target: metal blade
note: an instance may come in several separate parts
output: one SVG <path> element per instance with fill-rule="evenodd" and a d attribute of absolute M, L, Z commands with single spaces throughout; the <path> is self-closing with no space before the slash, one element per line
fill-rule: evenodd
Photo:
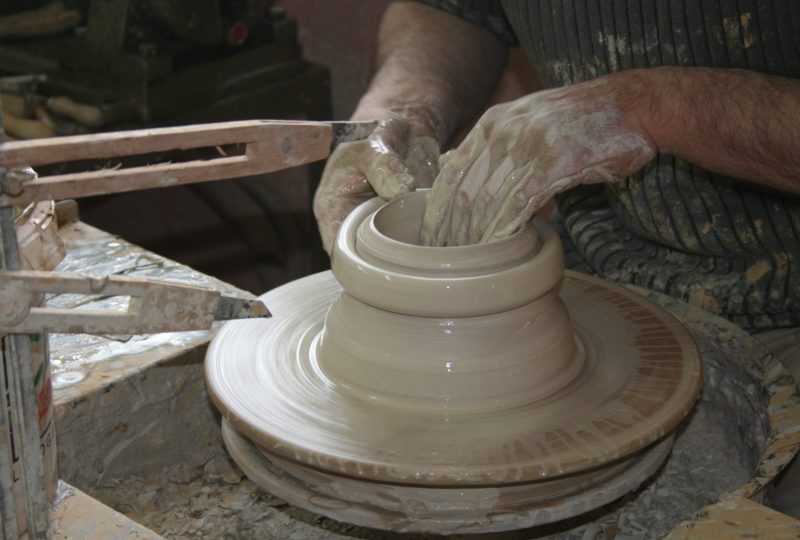
<path fill-rule="evenodd" d="M 368 138 L 374 130 L 380 124 L 376 121 L 371 122 L 331 122 L 332 131 L 331 138 L 331 152 L 341 143 L 364 139 Z"/>
<path fill-rule="evenodd" d="M 273 316 L 264 303 L 257 299 L 248 299 L 226 296 L 221 296 L 215 309 L 214 316 L 215 321 L 225 320 L 255 318 L 265 318 Z"/>

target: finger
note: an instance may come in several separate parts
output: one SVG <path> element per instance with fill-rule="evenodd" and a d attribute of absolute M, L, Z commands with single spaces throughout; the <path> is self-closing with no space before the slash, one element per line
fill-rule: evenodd
<path fill-rule="evenodd" d="M 509 237 L 525 224 L 532 219 L 535 214 L 550 198 L 537 196 L 526 201 L 516 193 L 509 205 L 503 207 L 482 233 L 479 242 L 484 243 Z"/>
<path fill-rule="evenodd" d="M 459 147 L 446 158 L 445 163 L 436 178 L 428 198 L 421 231 L 421 239 L 424 245 L 444 245 L 448 238 L 449 221 L 455 195 L 462 180 L 485 146 L 486 134 L 481 126 L 477 126 L 468 135 Z"/>
<path fill-rule="evenodd" d="M 342 222 L 352 210 L 362 202 L 374 196 L 372 189 L 357 163 L 365 148 L 362 141 L 354 143 L 348 143 L 341 145 L 328 161 L 314 197 L 313 209 L 325 250 L 329 253 L 336 233 Z"/>
<path fill-rule="evenodd" d="M 375 195 L 369 183 L 360 170 L 351 167 L 346 169 L 340 169 L 335 173 L 339 186 L 337 190 L 331 193 L 322 192 L 318 191 L 314 201 L 314 212 L 325 249 L 329 254 L 336 235 L 343 221 L 355 208 Z M 344 179 L 339 182 L 338 178 Z"/>
<path fill-rule="evenodd" d="M 405 161 L 411 173 L 415 180 L 414 185 L 415 189 L 424 188 L 430 188 L 438 173 L 439 169 L 439 158 L 440 150 L 438 141 L 431 137 L 419 137 L 413 139 L 410 143 Z"/>
<path fill-rule="evenodd" d="M 407 122 L 402 121 L 395 119 L 388 119 L 380 122 L 370 136 L 368 140 L 375 142 L 378 147 L 381 144 L 396 153 L 405 154 L 410 136 L 410 130 Z M 376 149 L 376 152 L 381 152 L 380 146 Z"/>
<path fill-rule="evenodd" d="M 414 189 L 414 177 L 402 158 L 408 153 L 408 140 L 409 132 L 408 127 L 404 122 L 392 121 L 387 121 L 381 123 L 367 140 L 370 150 L 362 154 L 361 166 L 368 180 L 377 194 L 384 199 L 391 200 Z"/>
<path fill-rule="evenodd" d="M 413 191 L 415 184 L 414 176 L 399 155 L 392 152 L 371 156 L 368 163 L 364 164 L 363 168 L 367 178 L 377 195 L 387 200 L 393 199 L 403 194 Z"/>
<path fill-rule="evenodd" d="M 517 188 L 512 196 L 498 211 L 495 217 L 482 234 L 481 242 L 507 237 L 530 220 L 551 198 L 558 194 L 583 184 L 613 181 L 613 177 L 603 165 L 593 165 L 575 174 L 553 180 L 542 175 L 535 169 L 527 172 L 528 179 Z"/>
<path fill-rule="evenodd" d="M 467 195 L 458 199 L 461 204 L 469 205 L 471 217 L 468 226 L 462 232 L 461 236 L 451 240 L 458 245 L 462 245 L 479 242 L 480 232 L 494 213 L 498 198 L 502 200 L 510 189 L 509 181 L 513 179 L 512 173 L 514 166 L 510 157 L 506 155 L 493 155 L 488 149 L 481 156 L 475 166 L 469 172 L 463 184 L 462 189 Z M 454 219 L 456 214 L 467 209 L 454 208 Z M 486 161 L 489 165 L 481 165 L 482 160 Z"/>
<path fill-rule="evenodd" d="M 452 156 L 435 180 L 427 201 L 421 229 L 421 240 L 424 245 L 440 246 L 446 240 L 454 194 L 458 186 L 458 180 L 464 175 L 463 166 L 465 161 L 467 166 L 471 164 L 467 160 L 460 160 L 457 156 Z"/>
<path fill-rule="evenodd" d="M 439 172 L 440 172 L 450 160 L 452 158 L 455 151 L 451 149 L 443 154 L 440 155 L 438 161 L 438 168 Z M 438 175 L 439 173 L 437 173 L 437 177 Z"/>
<path fill-rule="evenodd" d="M 481 211 L 479 204 L 476 208 L 476 199 L 488 177 L 490 173 L 490 156 L 488 150 L 484 148 L 466 172 L 456 191 L 450 213 L 450 222 L 446 245 L 464 245 L 469 243 L 469 231 L 475 215 Z"/>
<path fill-rule="evenodd" d="M 523 191 L 525 187 L 535 183 L 535 175 L 539 168 L 537 159 L 532 160 L 521 167 L 514 168 L 510 159 L 504 161 L 490 180 L 484 185 L 478 198 L 480 202 L 481 210 L 480 214 L 476 213 L 470 231 L 469 242 L 475 243 L 488 241 L 487 230 L 493 230 L 497 225 L 499 216 L 508 216 L 520 211 L 526 206 L 527 198 Z"/>
<path fill-rule="evenodd" d="M 631 152 L 633 159 L 626 153 L 587 167 L 572 174 L 557 176 L 553 180 L 552 171 L 557 170 L 569 170 L 569 163 L 562 167 L 549 167 L 545 172 L 538 164 L 539 158 L 535 159 L 525 166 L 513 172 L 503 187 L 504 196 L 497 195 L 486 210 L 480 214 L 476 211 L 475 216 L 479 218 L 471 232 L 471 242 L 484 242 L 509 236 L 529 220 L 555 195 L 582 184 L 606 182 L 613 182 L 618 179 L 610 171 L 619 169 L 619 161 L 627 162 L 639 159 L 639 148 Z"/>

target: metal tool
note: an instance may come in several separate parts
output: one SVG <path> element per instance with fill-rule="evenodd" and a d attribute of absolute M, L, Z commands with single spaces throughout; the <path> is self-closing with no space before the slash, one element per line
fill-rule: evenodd
<path fill-rule="evenodd" d="M 18 334 L 43 332 L 109 334 L 119 333 L 136 334 L 209 329 L 213 321 L 271 316 L 265 305 L 259 300 L 226 296 L 212 289 L 164 281 L 139 279 L 125 276 L 109 276 L 98 278 L 77 273 L 26 271 L 0 271 L 0 333 Z M 130 300 L 125 311 L 109 310 L 80 310 L 32 306 L 34 295 L 46 293 L 72 293 L 108 296 L 129 296 Z"/>

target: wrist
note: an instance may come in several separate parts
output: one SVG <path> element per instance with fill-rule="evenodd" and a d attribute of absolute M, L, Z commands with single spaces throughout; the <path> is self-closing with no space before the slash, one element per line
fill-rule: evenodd
<path fill-rule="evenodd" d="M 690 83 L 694 80 L 692 72 L 703 68 L 684 68 L 669 66 L 626 71 L 613 76 L 618 77 L 621 88 L 617 100 L 622 116 L 623 125 L 645 138 L 657 152 L 668 154 L 675 153 L 680 142 L 679 138 L 685 135 L 692 122 L 696 121 L 685 109 L 686 100 L 700 100 L 706 89 Z"/>
<path fill-rule="evenodd" d="M 659 74 L 655 73 L 659 68 L 643 69 L 630 70 L 615 74 L 608 77 L 614 106 L 619 112 L 621 125 L 645 139 L 657 151 L 661 151 L 659 138 L 662 122 L 663 108 L 659 78 Z"/>

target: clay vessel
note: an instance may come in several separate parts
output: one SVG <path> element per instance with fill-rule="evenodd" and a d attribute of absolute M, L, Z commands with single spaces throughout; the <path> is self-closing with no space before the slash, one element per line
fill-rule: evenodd
<path fill-rule="evenodd" d="M 633 489 L 656 470 L 669 452 L 672 431 L 693 405 L 699 391 L 700 361 L 690 335 L 675 319 L 652 302 L 628 290 L 596 278 L 566 271 L 558 235 L 538 219 L 508 238 L 485 244 L 454 247 L 421 247 L 418 240 L 426 193 L 417 191 L 388 203 L 377 198 L 358 207 L 345 221 L 334 246 L 332 270 L 291 282 L 262 296 L 274 318 L 226 323 L 210 345 L 206 365 L 209 394 L 227 419 L 222 431 L 230 453 L 250 478 L 293 504 L 341 520 L 377 528 L 438 533 L 496 531 L 556 521 L 601 506 Z"/>
<path fill-rule="evenodd" d="M 584 366 L 584 355 L 575 338 L 566 308 L 555 290 L 564 272 L 563 252 L 556 233 L 537 219 L 507 239 L 484 244 L 455 247 L 431 247 L 419 245 L 419 232 L 427 193 L 417 191 L 382 206 L 379 200 L 361 206 L 341 229 L 333 251 L 332 272 L 344 291 L 328 311 L 316 354 L 323 373 L 347 391 L 387 405 L 431 412 L 476 412 L 515 407 L 552 395 L 574 379 Z"/>

